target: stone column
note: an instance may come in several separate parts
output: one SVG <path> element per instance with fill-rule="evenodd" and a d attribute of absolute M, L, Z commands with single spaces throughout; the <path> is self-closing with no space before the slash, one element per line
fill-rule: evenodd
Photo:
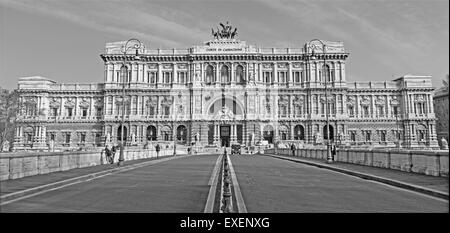
<path fill-rule="evenodd" d="M 274 62 L 273 65 L 273 82 L 277 85 L 279 81 L 278 78 L 278 66 L 276 62 Z"/>
<path fill-rule="evenodd" d="M 159 63 L 157 65 L 157 82 L 158 86 L 160 84 L 162 84 L 163 77 L 162 76 L 162 65 L 163 64 Z"/>
<path fill-rule="evenodd" d="M 288 62 L 288 70 L 286 80 L 287 78 L 287 87 L 293 86 L 292 68 L 292 62 Z"/>
<path fill-rule="evenodd" d="M 173 67 L 173 83 L 179 83 L 178 80 L 178 76 L 177 71 L 178 73 L 177 67 L 177 63 L 172 63 Z"/>

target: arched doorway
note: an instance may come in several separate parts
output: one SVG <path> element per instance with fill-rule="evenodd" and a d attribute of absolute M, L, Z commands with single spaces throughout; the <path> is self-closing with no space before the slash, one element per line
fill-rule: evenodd
<path fill-rule="evenodd" d="M 304 131 L 304 127 L 301 125 L 296 125 L 294 128 L 294 140 L 304 140 L 305 138 Z"/>
<path fill-rule="evenodd" d="M 120 125 L 117 130 L 117 141 L 119 141 L 120 143 L 121 139 L 121 133 L 122 128 Z M 124 131 L 123 138 L 124 141 L 127 141 L 127 127 L 125 126 L 123 126 Z"/>
<path fill-rule="evenodd" d="M 149 127 L 148 125 L 146 132 L 147 140 L 150 141 L 155 141 L 157 140 L 157 136 L 156 127 L 151 125 Z"/>
<path fill-rule="evenodd" d="M 263 139 L 267 141 L 268 141 L 269 144 L 273 143 L 274 131 L 272 126 L 268 125 L 266 125 L 263 130 Z"/>
<path fill-rule="evenodd" d="M 187 142 L 186 141 L 187 134 L 187 130 L 186 126 L 182 125 L 181 125 L 177 127 L 177 138 L 178 142 L 183 143 Z"/>
<path fill-rule="evenodd" d="M 329 129 L 330 133 L 329 132 L 330 140 L 334 140 L 334 131 L 333 126 L 329 125 Z M 326 124 L 323 128 L 323 138 L 324 140 L 328 139 L 327 129 L 327 125 Z"/>

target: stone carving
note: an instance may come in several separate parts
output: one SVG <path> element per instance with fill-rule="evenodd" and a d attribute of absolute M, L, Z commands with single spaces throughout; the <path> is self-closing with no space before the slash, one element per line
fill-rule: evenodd
<path fill-rule="evenodd" d="M 49 104 L 50 107 L 53 108 L 59 108 L 60 106 L 60 100 L 56 98 L 52 98 L 52 99 Z"/>
<path fill-rule="evenodd" d="M 67 107 L 72 107 L 72 109 L 75 105 L 75 103 L 74 98 L 68 98 L 65 103 L 64 106 Z"/>
<path fill-rule="evenodd" d="M 356 100 L 355 96 L 348 96 L 347 99 L 347 104 L 351 106 L 354 106 L 356 102 Z"/>
<path fill-rule="evenodd" d="M 390 102 L 391 105 L 398 105 L 399 104 L 399 100 L 398 100 L 397 96 L 392 96 L 392 98 Z"/>
<path fill-rule="evenodd" d="M 105 144 L 108 144 L 111 140 L 109 131 L 106 136 L 106 139 Z"/>
<path fill-rule="evenodd" d="M 90 104 L 86 98 L 82 98 L 80 105 L 80 107 L 84 108 L 88 108 L 90 105 Z"/>
<path fill-rule="evenodd" d="M 370 97 L 368 96 L 364 96 L 361 101 L 361 105 L 370 105 Z"/>
<path fill-rule="evenodd" d="M 441 149 L 444 150 L 448 150 L 449 149 L 447 140 L 443 137 L 441 139 Z"/>
<path fill-rule="evenodd" d="M 49 153 L 50 152 L 54 152 L 54 140 L 50 140 L 48 146 Z"/>
<path fill-rule="evenodd" d="M 133 132 L 131 135 L 131 141 L 132 143 L 136 143 L 136 140 L 135 135 Z"/>
<path fill-rule="evenodd" d="M 314 134 L 314 140 L 316 144 L 322 143 L 321 142 L 321 134 L 319 132 L 316 132 L 315 136 Z"/>
<path fill-rule="evenodd" d="M 249 140 L 250 146 L 253 146 L 254 144 L 254 133 L 251 133 L 250 135 L 250 139 Z"/>
<path fill-rule="evenodd" d="M 293 102 L 293 105 L 296 106 L 302 106 L 304 103 L 304 96 L 302 95 L 298 96 L 296 96 Z"/>
<path fill-rule="evenodd" d="M 415 97 L 414 101 L 417 102 L 425 102 L 425 99 L 423 95 L 415 95 Z"/>
<path fill-rule="evenodd" d="M 237 32 L 237 28 L 234 29 L 234 31 L 232 31 L 232 26 L 229 25 L 228 21 L 227 21 L 225 26 L 223 23 L 219 23 L 222 28 L 220 31 L 217 27 L 217 31 L 214 31 L 214 29 L 210 29 L 212 30 L 212 34 L 215 39 L 234 39 L 234 37 L 236 37 L 238 33 Z"/>
<path fill-rule="evenodd" d="M 195 142 L 199 141 L 199 135 L 200 137 L 199 132 L 196 132 L 195 137 Z"/>
<path fill-rule="evenodd" d="M 377 99 L 375 100 L 375 104 L 378 105 L 385 105 L 385 99 L 382 97 L 381 96 L 377 97 Z"/>
<path fill-rule="evenodd" d="M 162 105 L 168 105 L 168 106 L 172 105 L 173 101 L 174 100 L 170 97 L 165 96 L 161 102 Z"/>
<path fill-rule="evenodd" d="M 8 152 L 10 149 L 10 144 L 8 140 L 4 140 L 6 141 L 3 141 L 2 146 L 2 151 L 4 152 Z"/>
<path fill-rule="evenodd" d="M 223 120 L 230 120 L 234 119 L 234 115 L 232 111 L 228 108 L 226 107 L 228 106 L 224 106 L 220 111 L 219 110 L 216 116 L 216 119 Z"/>

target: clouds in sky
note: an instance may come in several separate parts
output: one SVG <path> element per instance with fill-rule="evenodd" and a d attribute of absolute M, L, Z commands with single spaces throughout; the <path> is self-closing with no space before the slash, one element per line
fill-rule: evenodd
<path fill-rule="evenodd" d="M 50 17 L 110 34 L 119 35 L 123 38 L 143 38 L 150 48 L 186 48 L 210 39 L 211 26 L 215 28 L 220 21 L 229 20 L 231 24 L 238 27 L 239 38 L 249 42 L 267 47 L 298 47 L 314 38 L 344 42 L 347 50 L 351 53 L 352 71 L 348 76 L 360 80 L 388 80 L 393 75 L 402 75 L 407 73 L 428 74 L 443 76 L 448 73 L 448 51 L 449 27 L 448 1 L 442 0 L 418 1 L 397 0 L 391 1 L 376 0 L 368 1 L 357 0 L 317 1 L 295 0 L 284 1 L 264 0 L 225 1 L 215 0 L 170 0 L 166 1 L 88 0 L 0 0 L 0 6 L 11 8 L 44 17 Z M 377 73 L 366 76 L 369 69 Z"/>

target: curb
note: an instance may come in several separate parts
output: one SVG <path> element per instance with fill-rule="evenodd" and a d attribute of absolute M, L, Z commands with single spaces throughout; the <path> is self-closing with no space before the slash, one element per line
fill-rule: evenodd
<path fill-rule="evenodd" d="M 185 156 L 168 156 L 168 158 L 164 158 L 152 160 L 130 165 L 127 165 L 122 167 L 118 167 L 102 171 L 76 177 L 56 182 L 35 187 L 7 194 L 0 196 L 0 206 L 5 204 L 3 203 L 14 199 L 41 192 L 51 191 L 53 189 L 72 184 L 86 181 L 112 173 L 116 173 L 133 169 L 141 167 L 148 165 L 166 161 L 178 158 L 187 157 Z"/>
<path fill-rule="evenodd" d="M 365 173 L 357 172 L 345 169 L 314 162 L 280 156 L 268 154 L 262 154 L 262 155 L 291 161 L 305 164 L 327 169 L 354 176 L 364 179 L 371 180 L 379 182 L 393 186 L 409 190 L 417 192 L 431 196 L 436 197 L 447 200 L 449 200 L 449 194 L 441 191 L 431 189 L 416 185 L 399 181 L 372 175 Z"/>

